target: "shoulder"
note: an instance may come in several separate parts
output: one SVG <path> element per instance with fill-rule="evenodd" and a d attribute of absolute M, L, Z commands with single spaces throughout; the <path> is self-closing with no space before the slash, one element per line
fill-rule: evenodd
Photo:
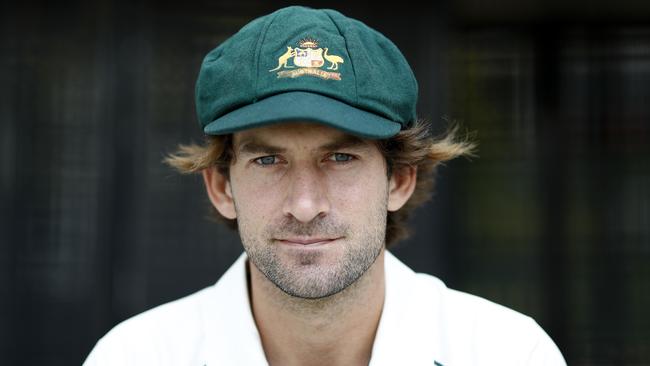
<path fill-rule="evenodd" d="M 249 308 L 246 280 L 246 257 L 243 253 L 214 285 L 177 300 L 161 305 L 121 322 L 99 340 L 84 363 L 87 366 L 112 365 L 178 365 L 185 364 L 198 365 L 209 364 L 205 360 L 213 356 L 211 364 L 224 364 L 229 360 L 240 356 L 232 346 L 241 340 L 245 343 L 252 343 L 259 340 L 253 336 L 255 327 Z"/>
<path fill-rule="evenodd" d="M 183 298 L 158 306 L 128 319 L 118 324 L 99 340 L 83 365 L 124 364 L 148 364 L 153 360 L 160 359 L 170 364 L 181 355 L 182 359 L 186 361 L 196 349 L 196 345 L 201 343 L 203 337 L 202 322 L 202 309 L 213 287 L 209 287 Z"/>
<path fill-rule="evenodd" d="M 441 280 L 426 274 L 418 273 L 416 276 L 420 291 L 419 295 L 426 298 L 437 298 L 440 311 L 445 314 L 445 318 L 456 326 L 461 328 L 470 327 L 474 329 L 490 329 L 494 327 L 501 333 L 506 333 L 529 327 L 532 322 L 531 318 L 516 311 L 481 297 L 449 288 Z"/>
<path fill-rule="evenodd" d="M 448 340 L 447 353 L 455 360 L 462 360 L 464 364 L 480 360 L 489 364 L 544 365 L 565 365 L 565 361 L 553 341 L 534 319 L 514 310 L 481 297 L 449 288 L 437 278 L 426 274 L 416 273 L 418 291 L 418 296 L 422 297 L 423 303 L 436 303 L 438 311 L 435 315 L 435 321 L 444 332 L 444 338 Z"/>
<path fill-rule="evenodd" d="M 548 335 L 532 318 L 521 313 L 478 296 L 448 288 L 443 281 L 433 276 L 413 271 L 390 254 L 387 258 L 387 283 L 394 293 L 391 301 L 400 306 L 394 306 L 392 311 L 402 312 L 400 323 L 406 324 L 410 339 L 420 339 L 418 348 L 431 348 L 430 355 L 443 365 L 452 364 L 551 365 L 565 365 L 562 355 Z"/>

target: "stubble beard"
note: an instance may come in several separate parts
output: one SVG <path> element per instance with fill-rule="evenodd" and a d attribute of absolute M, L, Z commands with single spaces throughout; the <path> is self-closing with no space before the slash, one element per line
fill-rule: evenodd
<path fill-rule="evenodd" d="M 372 212 L 372 221 L 361 224 L 358 228 L 352 228 L 348 225 L 336 221 L 332 217 L 316 218 L 307 224 L 285 217 L 278 222 L 268 225 L 257 237 L 253 234 L 256 230 L 249 230 L 246 220 L 238 220 L 239 230 L 243 245 L 250 260 L 268 280 L 289 296 L 305 299 L 322 299 L 337 294 L 352 285 L 367 272 L 380 254 L 385 244 L 386 217 L 387 213 L 385 203 Z M 279 256 L 280 244 L 272 239 L 292 236 L 343 237 L 342 242 L 325 245 L 345 245 L 343 252 L 336 264 L 328 265 L 320 260 L 323 255 L 322 251 L 306 251 L 293 254 L 294 259 L 288 262 Z"/>

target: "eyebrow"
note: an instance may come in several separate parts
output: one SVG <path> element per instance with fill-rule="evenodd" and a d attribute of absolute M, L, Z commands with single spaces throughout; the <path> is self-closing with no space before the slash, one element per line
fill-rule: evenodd
<path fill-rule="evenodd" d="M 278 154 L 286 152 L 286 148 L 275 146 L 259 140 L 255 138 L 244 139 L 237 150 L 241 154 Z M 365 150 L 371 147 L 370 143 L 358 137 L 351 135 L 345 135 L 344 137 L 325 144 L 318 147 L 317 150 L 322 151 L 334 151 L 349 148 L 361 149 Z"/>
<path fill-rule="evenodd" d="M 351 135 L 346 135 L 342 138 L 326 144 L 319 147 L 318 150 L 325 151 L 334 151 L 348 148 L 363 149 L 368 149 L 371 145 L 366 141 L 358 137 Z"/>
<path fill-rule="evenodd" d="M 250 139 L 246 140 L 240 145 L 238 150 L 240 154 L 258 154 L 262 153 L 277 154 L 282 153 L 286 151 L 286 149 L 268 144 L 257 140 Z"/>

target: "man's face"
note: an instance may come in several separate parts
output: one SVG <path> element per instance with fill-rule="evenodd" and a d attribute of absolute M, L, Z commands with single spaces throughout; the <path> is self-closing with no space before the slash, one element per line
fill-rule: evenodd
<path fill-rule="evenodd" d="M 285 123 L 235 133 L 233 139 L 234 161 L 230 170 L 230 187 L 243 245 L 252 263 L 272 282 L 287 294 L 302 298 L 320 298 L 336 294 L 353 283 L 366 272 L 384 248 L 389 182 L 384 158 L 372 141 L 360 139 L 326 126 L 310 123 Z"/>

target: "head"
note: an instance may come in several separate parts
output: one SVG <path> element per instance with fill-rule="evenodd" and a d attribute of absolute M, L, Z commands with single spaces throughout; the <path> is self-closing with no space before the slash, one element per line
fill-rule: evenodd
<path fill-rule="evenodd" d="M 377 32 L 334 11 L 289 7 L 254 21 L 205 57 L 197 83 L 197 111 L 207 139 L 204 145 L 181 146 L 178 152 L 169 156 L 166 161 L 183 173 L 202 172 L 208 195 L 217 215 L 238 231 L 250 260 L 269 280 L 289 295 L 305 298 L 321 298 L 335 294 L 351 285 L 370 268 L 382 251 L 407 235 L 406 222 L 410 212 L 430 196 L 435 168 L 442 162 L 471 151 L 471 143 L 455 141 L 453 130 L 437 140 L 430 136 L 428 124 L 415 119 L 417 85 L 410 67 L 395 45 Z M 283 54 L 290 45 L 297 46 L 290 55 Z M 329 49 L 327 57 L 323 58 L 323 46 Z"/>

